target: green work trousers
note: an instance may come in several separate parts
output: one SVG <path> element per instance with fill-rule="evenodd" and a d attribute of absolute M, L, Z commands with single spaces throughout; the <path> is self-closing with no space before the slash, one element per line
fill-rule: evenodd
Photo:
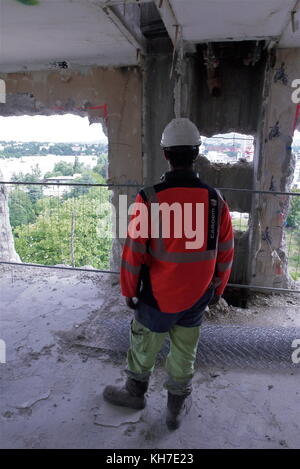
<path fill-rule="evenodd" d="M 165 339 L 169 334 L 170 342 L 170 350 L 166 362 L 166 367 L 168 374 L 168 378 L 165 384 L 166 389 L 173 394 L 182 395 L 187 395 L 192 391 L 191 383 L 194 372 L 194 366 L 200 333 L 200 326 L 192 327 L 173 326 L 168 332 L 157 333 L 152 331 L 134 319 L 131 322 L 130 347 L 127 354 L 127 367 L 126 371 L 128 376 L 140 381 L 148 381 L 151 374 L 154 368 L 157 355 L 161 349 Z"/>

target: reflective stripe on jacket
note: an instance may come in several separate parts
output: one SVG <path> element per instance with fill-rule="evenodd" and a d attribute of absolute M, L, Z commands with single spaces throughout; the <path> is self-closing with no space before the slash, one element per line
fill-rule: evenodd
<path fill-rule="evenodd" d="M 204 295 L 208 288 L 212 285 L 216 288 L 216 294 L 222 295 L 230 276 L 234 252 L 234 242 L 231 219 L 228 207 L 221 195 L 217 190 L 202 182 L 193 171 L 185 170 L 174 170 L 166 173 L 164 181 L 151 187 L 144 188 L 138 194 L 135 202 L 138 207 L 147 208 L 148 230 L 137 237 L 129 230 L 123 250 L 121 268 L 121 287 L 123 295 L 129 297 L 140 297 L 144 303 L 148 304 L 164 312 L 175 313 L 186 310 Z M 169 238 L 163 235 L 161 217 L 158 215 L 154 217 L 151 211 L 151 203 L 161 208 L 165 202 L 170 205 L 176 203 L 181 205 L 183 211 L 184 204 L 190 204 L 191 210 L 192 230 L 196 225 L 196 204 L 202 204 L 204 228 L 203 236 L 203 245 L 199 248 L 187 248 L 187 244 L 194 239 L 186 235 L 185 229 L 182 225 L 182 237 L 176 237 L 175 214 L 171 219 Z M 130 220 L 134 225 L 135 219 L 142 212 L 137 210 Z M 158 237 L 153 237 L 153 228 Z"/>

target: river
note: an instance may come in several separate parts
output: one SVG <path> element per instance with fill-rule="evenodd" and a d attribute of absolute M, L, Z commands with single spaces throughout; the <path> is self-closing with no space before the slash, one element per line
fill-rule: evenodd
<path fill-rule="evenodd" d="M 26 173 L 30 173 L 34 167 L 38 164 L 42 175 L 42 177 L 48 172 L 53 171 L 54 165 L 60 161 L 63 161 L 69 163 L 74 163 L 75 159 L 75 155 L 63 155 L 65 156 L 57 155 L 46 155 L 44 156 L 25 156 L 20 158 L 16 158 L 0 159 L 0 167 L 5 181 L 10 181 L 13 173 L 17 173 L 21 172 Z M 79 162 L 84 163 L 87 167 L 91 168 L 97 164 L 97 155 L 78 155 Z"/>

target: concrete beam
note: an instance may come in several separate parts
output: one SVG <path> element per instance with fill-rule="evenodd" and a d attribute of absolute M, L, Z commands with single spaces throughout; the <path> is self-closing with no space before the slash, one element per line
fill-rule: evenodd
<path fill-rule="evenodd" d="M 154 0 L 158 10 L 167 30 L 174 47 L 176 47 L 178 37 L 178 33 L 180 26 L 173 9 L 169 1 L 170 0 Z"/>
<path fill-rule="evenodd" d="M 115 25 L 127 41 L 141 53 L 144 54 L 146 53 L 146 41 L 142 33 L 138 27 L 131 21 L 130 21 L 126 15 L 122 15 L 120 10 L 118 7 L 110 6 L 102 6 L 103 11 L 107 16 L 111 22 Z"/>

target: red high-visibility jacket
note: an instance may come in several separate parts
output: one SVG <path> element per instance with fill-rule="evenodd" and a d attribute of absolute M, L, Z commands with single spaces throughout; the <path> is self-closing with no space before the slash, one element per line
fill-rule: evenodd
<path fill-rule="evenodd" d="M 163 312 L 176 313 L 188 309 L 202 297 L 210 286 L 215 286 L 217 295 L 222 295 L 230 276 L 234 252 L 234 240 L 231 219 L 228 207 L 221 195 L 217 190 L 203 183 L 192 170 L 174 170 L 166 173 L 164 182 L 140 190 L 136 198 L 135 207 L 140 209 L 134 211 L 129 226 L 128 235 L 123 250 L 121 268 L 121 284 L 122 294 L 127 297 L 140 297 L 144 303 L 148 303 Z M 188 249 L 186 243 L 192 241 L 191 234 L 184 232 L 184 216 L 182 216 L 182 236 L 177 238 L 176 226 L 180 228 L 180 222 L 175 222 L 175 215 L 171 216 L 170 237 L 165 237 L 162 233 L 162 220 L 151 215 L 151 204 L 158 204 L 161 209 L 164 202 L 170 204 L 177 203 L 184 210 L 184 204 L 189 204 L 191 212 L 192 228 L 196 228 L 196 203 L 202 204 L 204 226 L 200 226 L 204 236 L 202 246 Z M 148 217 L 148 229 L 140 234 L 141 221 L 145 222 Z M 154 226 L 159 225 L 158 232 L 160 236 L 151 232 L 151 222 Z"/>

